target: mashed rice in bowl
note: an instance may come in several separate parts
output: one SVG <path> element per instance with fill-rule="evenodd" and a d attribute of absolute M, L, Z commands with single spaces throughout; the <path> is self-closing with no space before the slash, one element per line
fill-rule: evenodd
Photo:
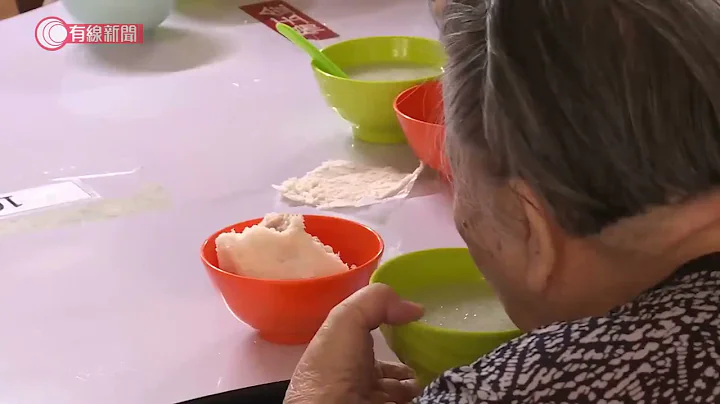
<path fill-rule="evenodd" d="M 244 229 L 240 234 L 233 231 L 220 234 L 215 240 L 219 267 L 224 271 L 251 278 L 282 280 L 315 278 L 337 274 L 351 269 L 330 246 L 324 245 L 318 238 L 306 233 L 303 215 L 270 213 L 258 224 Z"/>

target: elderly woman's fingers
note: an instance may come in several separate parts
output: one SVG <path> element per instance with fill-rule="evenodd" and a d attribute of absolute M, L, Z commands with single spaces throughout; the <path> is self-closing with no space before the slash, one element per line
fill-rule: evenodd
<path fill-rule="evenodd" d="M 325 328 L 332 326 L 337 333 L 356 333 L 360 331 L 366 332 L 376 329 L 382 324 L 400 325 L 419 319 L 423 313 L 422 307 L 414 303 L 403 300 L 388 286 L 383 284 L 372 284 L 358 291 L 332 310 L 328 317 Z"/>
<path fill-rule="evenodd" d="M 380 379 L 379 382 L 379 386 L 382 392 L 386 394 L 389 398 L 387 401 L 399 404 L 403 404 L 408 403 L 421 394 L 422 390 L 415 380 Z"/>
<path fill-rule="evenodd" d="M 370 397 L 370 403 L 375 404 L 383 404 L 392 403 L 390 396 L 386 393 L 382 391 L 378 390 L 378 391 L 373 392 L 371 396 Z"/>
<path fill-rule="evenodd" d="M 409 367 L 401 363 L 396 363 L 380 361 L 376 361 L 376 367 L 378 375 L 378 379 L 384 379 L 386 378 L 400 380 L 409 380 L 415 378 L 415 372 Z"/>

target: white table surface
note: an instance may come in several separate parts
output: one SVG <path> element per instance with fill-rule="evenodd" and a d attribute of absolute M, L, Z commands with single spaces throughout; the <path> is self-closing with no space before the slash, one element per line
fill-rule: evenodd
<path fill-rule="evenodd" d="M 0 219 L 0 283 L 0 403 L 169 403 L 288 378 L 304 348 L 277 346 L 258 339 L 252 329 L 234 319 L 205 276 L 198 254 L 202 240 L 219 227 L 274 211 L 313 212 L 311 208 L 289 208 L 269 185 L 306 172 L 328 159 L 347 159 L 378 163 L 395 163 L 410 168 L 417 163 L 406 146 L 374 146 L 352 142 L 349 126 L 324 104 L 310 71 L 307 58 L 282 37 L 243 13 L 234 1 L 200 0 L 182 2 L 155 39 L 143 45 L 99 48 L 72 44 L 57 52 L 43 51 L 32 36 L 37 22 L 46 16 L 68 17 L 59 3 L 0 22 L 0 193 L 77 177 L 107 200 L 127 198 L 149 186 L 159 187 L 170 201 L 152 209 L 105 219 L 33 230 Z M 387 248 L 386 257 L 424 248 L 463 245 L 452 225 L 450 203 L 442 184 L 431 178 L 420 180 L 410 198 L 365 209 L 337 212 L 370 225 L 383 235 Z M 297 0 L 290 2 L 340 34 L 340 39 L 372 35 L 403 35 L 438 36 L 424 0 Z M 386 359 L 393 358 L 381 338 L 376 338 L 378 355 Z"/>

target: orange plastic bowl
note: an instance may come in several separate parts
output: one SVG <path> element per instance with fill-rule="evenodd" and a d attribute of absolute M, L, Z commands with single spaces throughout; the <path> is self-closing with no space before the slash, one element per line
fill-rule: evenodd
<path fill-rule="evenodd" d="M 384 250 L 384 244 L 379 234 L 362 224 L 341 218 L 316 215 L 304 215 L 307 232 L 319 238 L 321 242 L 332 247 L 346 264 L 357 266 L 346 272 L 325 277 L 297 280 L 270 280 L 244 277 L 219 269 L 215 241 L 219 234 L 233 230 L 239 232 L 260 222 L 261 217 L 229 226 L 215 233 L 206 240 L 201 249 L 201 258 L 209 276 L 221 294 L 229 310 L 240 320 L 258 331 L 262 338 L 277 344 L 302 344 L 310 341 L 325 319 L 332 308 L 355 292 L 368 284 L 371 275 L 377 267 Z"/>
<path fill-rule="evenodd" d="M 394 108 L 400 124 L 408 142 L 416 155 L 421 161 L 439 172 L 449 180 L 451 173 L 444 154 L 444 144 L 445 134 L 442 89 L 441 84 L 435 80 L 410 88 L 399 94 L 394 103 Z"/>

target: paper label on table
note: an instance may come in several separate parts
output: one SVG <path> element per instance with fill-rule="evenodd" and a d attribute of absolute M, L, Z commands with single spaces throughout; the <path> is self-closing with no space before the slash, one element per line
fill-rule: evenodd
<path fill-rule="evenodd" d="M 167 209 L 172 203 L 169 193 L 160 185 L 148 184 L 128 197 L 100 198 L 91 191 L 93 199 L 76 204 L 70 203 L 50 209 L 42 209 L 30 214 L 21 214 L 0 219 L 0 237 L 21 233 L 34 232 L 114 219 L 126 216 Z"/>
<path fill-rule="evenodd" d="M 89 199 L 93 198 L 93 195 L 87 192 L 76 183 L 72 181 L 67 181 L 42 186 L 5 193 L 0 192 L 0 218 L 30 211 Z"/>
<path fill-rule="evenodd" d="M 293 28 L 307 39 L 312 40 L 323 40 L 339 37 L 337 34 L 324 25 L 308 16 L 284 1 L 269 1 L 242 6 L 240 8 L 255 19 L 277 32 L 275 28 L 277 23 L 283 23 Z"/>

